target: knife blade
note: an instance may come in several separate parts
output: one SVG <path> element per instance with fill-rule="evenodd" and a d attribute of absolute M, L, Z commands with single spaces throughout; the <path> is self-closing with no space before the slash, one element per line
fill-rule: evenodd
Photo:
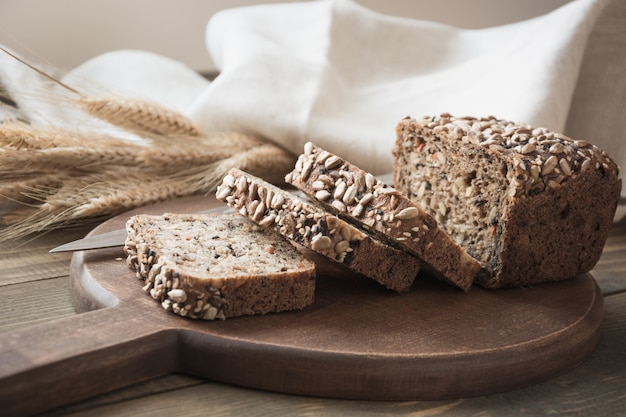
<path fill-rule="evenodd" d="M 84 250 L 123 246 L 125 243 L 127 233 L 125 229 L 120 229 L 92 236 L 87 237 L 77 240 L 56 247 L 48 251 L 51 253 Z"/>
<path fill-rule="evenodd" d="M 113 231 L 83 238 L 61 245 L 49 250 L 50 253 L 96 249 L 122 246 L 125 244 L 127 233 L 125 229 L 119 229 Z M 201 214 L 218 213 L 223 213 L 234 212 L 234 209 L 230 208 L 227 206 L 223 206 L 200 212 Z"/>

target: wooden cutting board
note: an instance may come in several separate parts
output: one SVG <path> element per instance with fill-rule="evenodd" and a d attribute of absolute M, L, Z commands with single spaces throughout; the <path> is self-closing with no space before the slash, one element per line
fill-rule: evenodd
<path fill-rule="evenodd" d="M 78 315 L 9 335 L 1 347 L 0 383 L 4 404 L 32 402 L 35 397 L 51 406 L 83 398 L 168 373 L 181 372 L 248 387 L 297 394 L 352 399 L 391 400 L 447 399 L 496 393 L 536 383 L 577 366 L 590 355 L 598 342 L 603 311 L 602 293 L 588 273 L 566 281 L 527 288 L 487 290 L 475 286 L 467 293 L 423 275 L 408 293 L 396 294 L 363 277 L 348 272 L 338 265 L 320 264 L 314 305 L 302 311 L 229 319 L 225 321 L 195 321 L 170 314 L 141 289 L 142 283 L 127 266 L 121 248 L 76 252 L 71 263 L 71 289 Z M 220 205 L 211 197 L 191 197 L 140 209 L 107 221 L 92 231 L 92 235 L 123 227 L 128 217 L 134 213 L 195 212 Z"/>

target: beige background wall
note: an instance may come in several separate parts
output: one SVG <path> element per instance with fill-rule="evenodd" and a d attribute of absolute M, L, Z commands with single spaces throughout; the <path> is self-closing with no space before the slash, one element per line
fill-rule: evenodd
<path fill-rule="evenodd" d="M 98 0 L 0 0 L 0 43 L 41 62 L 46 62 L 59 68 L 69 69 L 100 53 L 118 49 L 142 49 L 158 53 L 184 62 L 194 69 L 201 71 L 212 70 L 213 66 L 206 52 L 204 40 L 205 27 L 211 15 L 224 8 L 262 3 L 278 3 L 276 0 Z M 566 3 L 571 0 L 372 0 L 355 0 L 360 4 L 377 11 L 388 14 L 442 22 L 466 28 L 477 28 L 514 22 L 545 13 Z"/>

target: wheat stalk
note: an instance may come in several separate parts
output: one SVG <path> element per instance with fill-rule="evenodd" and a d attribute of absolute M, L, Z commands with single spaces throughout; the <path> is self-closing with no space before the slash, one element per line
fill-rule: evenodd
<path fill-rule="evenodd" d="M 0 230 L 0 240 L 12 239 L 34 233 L 62 228 L 69 225 L 76 226 L 89 224 L 135 207 L 187 194 L 183 182 L 170 179 L 160 179 L 157 185 L 153 177 L 140 173 L 124 176 L 121 180 L 118 173 L 108 173 L 104 175 L 95 174 L 86 178 L 73 178 L 65 181 L 62 187 L 50 193 L 43 189 L 36 190 L 30 194 L 31 199 L 42 203 L 25 205 L 19 209 L 2 216 L 2 222 L 12 226 Z"/>
<path fill-rule="evenodd" d="M 133 153 L 128 149 L 90 149 L 83 147 L 75 147 L 73 148 L 52 148 L 43 150 L 37 149 L 26 150 L 4 149 L 0 149 L 0 160 L 2 164 L 2 168 L 7 170 L 48 171 L 52 172 L 64 169 L 75 171 L 92 171 L 97 170 L 104 165 L 112 164 L 123 165 L 132 165 L 136 162 L 132 159 Z"/>
<path fill-rule="evenodd" d="M 168 178 L 160 178 L 157 182 L 152 176 L 137 172 L 126 176 L 121 179 L 116 176 L 95 176 L 90 179 L 90 184 L 82 188 L 79 195 L 66 195 L 62 192 L 55 195 L 53 199 L 48 199 L 46 208 L 54 211 L 61 207 L 67 207 L 71 218 L 84 218 L 118 213 L 131 208 L 186 195 L 187 191 L 182 182 Z M 77 189 L 77 186 L 70 183 L 67 190 Z"/>
<path fill-rule="evenodd" d="M 113 164 L 126 165 L 136 163 L 132 157 L 137 154 L 139 146 L 120 139 L 95 133 L 89 134 L 80 131 L 57 128 L 43 128 L 17 123 L 0 124 L 0 165 L 4 171 L 11 170 L 17 172 L 69 170 L 89 170 L 99 169 L 102 165 Z"/>
<path fill-rule="evenodd" d="M 199 125 L 187 117 L 159 104 L 134 98 L 112 97 L 86 97 L 82 96 L 76 101 L 88 114 L 122 128 L 141 134 L 164 136 L 174 136 L 178 135 L 191 136 L 198 136 L 202 134 L 202 130 Z"/>
<path fill-rule="evenodd" d="M 28 204 L 36 203 L 39 199 L 38 196 L 44 191 L 50 193 L 60 188 L 63 182 L 63 175 L 37 175 L 30 177 L 13 180 L 3 181 L 0 185 L 0 195 L 8 200 Z M 38 194 L 30 194 L 34 192 Z"/>
<path fill-rule="evenodd" d="M 0 162 L 3 170 L 30 169 L 42 171 L 65 168 L 79 170 L 99 170 L 103 165 L 114 164 L 131 166 L 140 165 L 146 169 L 163 170 L 168 169 L 174 171 L 191 166 L 208 163 L 225 158 L 259 144 L 259 139 L 251 136 L 237 133 L 224 133 L 205 135 L 199 137 L 179 136 L 176 141 L 159 142 L 153 146 L 140 145 L 105 135 L 58 128 L 45 129 L 22 124 L 0 124 Z"/>
<path fill-rule="evenodd" d="M 247 150 L 262 143 L 261 139 L 251 136 L 238 133 L 218 133 L 203 135 L 199 137 L 177 137 L 175 141 L 157 143 L 153 146 L 141 149 L 137 161 L 145 166 L 160 167 L 167 167 L 180 169 L 202 165 L 217 161 Z"/>
<path fill-rule="evenodd" d="M 5 147 L 10 147 L 18 149 L 46 149 L 58 147 L 76 147 L 105 148 L 116 147 L 121 148 L 128 146 L 129 142 L 125 140 L 91 131 L 86 132 L 78 129 L 72 129 L 57 127 L 42 127 L 30 125 L 18 122 L 0 123 L 0 146 Z"/>
<path fill-rule="evenodd" d="M 289 152 L 271 143 L 263 143 L 258 146 L 252 148 L 244 152 L 237 153 L 229 158 L 219 161 L 211 166 L 211 170 L 207 171 L 201 167 L 192 168 L 182 174 L 193 189 L 197 192 L 210 192 L 214 191 L 216 185 L 231 168 L 235 167 L 248 172 L 254 175 L 263 177 L 271 182 L 283 182 L 285 173 L 289 171 L 295 162 L 295 156 Z"/>

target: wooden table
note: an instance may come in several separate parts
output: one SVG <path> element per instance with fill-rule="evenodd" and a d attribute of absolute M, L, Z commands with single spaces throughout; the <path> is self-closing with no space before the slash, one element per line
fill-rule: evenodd
<path fill-rule="evenodd" d="M 191 415 L 324 415 L 343 416 L 384 415 L 411 416 L 474 416 L 530 415 L 611 416 L 624 415 L 626 408 L 626 220 L 614 225 L 600 262 L 592 272 L 605 296 L 605 316 L 600 344 L 589 359 L 576 369 L 542 383 L 511 392 L 487 396 L 443 401 L 375 402 L 316 398 L 267 392 L 227 385 L 184 375 L 173 374 L 160 377 L 50 411 L 45 415 L 100 416 L 148 415 L 152 416 Z M 49 254 L 49 248 L 83 236 L 88 228 L 53 232 L 37 238 L 0 243 L 0 296 L 4 301 L 0 306 L 0 335 L 6 335 L 13 331 L 75 314 L 71 303 L 69 284 L 70 253 Z"/>

